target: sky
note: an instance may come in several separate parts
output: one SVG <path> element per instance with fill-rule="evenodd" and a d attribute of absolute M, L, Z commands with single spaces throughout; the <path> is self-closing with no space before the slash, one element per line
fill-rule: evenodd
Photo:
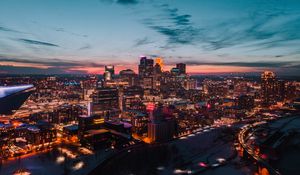
<path fill-rule="evenodd" d="M 151 58 L 160 57 L 164 58 L 164 70 L 168 70 L 178 62 L 187 63 L 187 72 L 195 74 L 242 72 L 260 72 L 266 70 L 272 70 L 280 74 L 293 75 L 299 75 L 300 71 L 300 0 L 161 0 L 33 0 L 0 0 L 0 74 L 58 74 L 81 73 L 102 73 L 105 65 L 115 65 L 117 71 L 129 68 L 136 71 L 140 55 L 145 55 Z"/>

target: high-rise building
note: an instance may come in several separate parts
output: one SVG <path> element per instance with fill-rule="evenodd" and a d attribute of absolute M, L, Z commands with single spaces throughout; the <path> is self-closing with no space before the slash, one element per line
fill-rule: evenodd
<path fill-rule="evenodd" d="M 106 66 L 105 65 L 105 70 L 103 76 L 104 76 L 104 80 L 107 81 L 113 80 L 112 79 L 115 73 L 114 68 L 114 66 L 110 65 Z"/>
<path fill-rule="evenodd" d="M 140 59 L 139 70 L 139 75 L 141 86 L 145 89 L 153 89 L 154 85 L 154 63 L 153 59 L 148 59 L 147 57 L 143 56 L 142 55 Z"/>
<path fill-rule="evenodd" d="M 285 100 L 286 98 L 286 82 L 282 80 L 280 80 L 276 82 L 276 89 L 277 93 L 276 91 L 277 94 L 276 99 L 277 101 L 281 101 L 281 102 Z"/>
<path fill-rule="evenodd" d="M 143 89 L 139 86 L 131 86 L 123 89 L 123 94 L 121 98 L 122 98 L 122 108 L 125 110 L 140 110 L 144 108 L 143 101 L 142 102 L 143 96 Z"/>
<path fill-rule="evenodd" d="M 152 76 L 153 72 L 153 69 L 154 63 L 153 59 L 148 59 L 147 57 L 143 56 L 140 57 L 139 71 L 139 75 L 141 78 L 146 77 Z"/>
<path fill-rule="evenodd" d="M 111 76 L 114 76 L 115 72 L 114 67 L 113 65 L 109 65 L 105 66 L 105 73 L 106 71 L 110 72 Z"/>
<path fill-rule="evenodd" d="M 198 82 L 194 79 L 190 78 L 186 78 L 183 82 L 183 86 L 185 90 L 187 90 L 196 89 L 197 83 Z"/>
<path fill-rule="evenodd" d="M 134 86 L 138 84 L 138 78 L 134 71 L 130 69 L 125 69 L 127 70 L 121 70 L 119 73 L 120 77 L 123 81 L 127 81 L 129 86 Z"/>
<path fill-rule="evenodd" d="M 177 65 L 176 63 L 176 68 L 180 69 L 179 70 L 179 74 L 186 74 L 186 64 L 182 63 L 178 63 Z"/>
<path fill-rule="evenodd" d="M 175 134 L 175 122 L 173 118 L 166 108 L 161 105 L 162 106 L 158 106 L 156 110 L 155 108 L 154 111 L 150 111 L 150 121 L 148 124 L 148 138 L 149 138 L 151 142 L 159 142 L 164 141 L 171 140 Z"/>
<path fill-rule="evenodd" d="M 286 83 L 286 94 L 285 96 L 286 100 L 292 100 L 297 98 L 297 88 L 295 84 L 293 83 L 295 82 L 289 82 L 291 83 Z"/>
<path fill-rule="evenodd" d="M 178 68 L 172 68 L 170 71 L 172 75 L 180 75 L 180 69 Z"/>
<path fill-rule="evenodd" d="M 261 87 L 262 103 L 264 106 L 268 106 L 275 103 L 276 99 L 277 92 L 276 83 L 276 76 L 274 72 L 269 71 L 265 71 L 261 76 Z"/>
<path fill-rule="evenodd" d="M 163 70 L 164 62 L 163 64 L 163 59 L 159 57 L 158 56 L 155 60 L 155 64 L 158 64 L 160 66 L 161 70 Z"/>
<path fill-rule="evenodd" d="M 114 112 L 119 111 L 120 108 L 119 103 L 119 92 L 117 88 L 100 87 L 102 88 L 97 88 L 92 96 L 91 111 L 92 114 L 98 114 L 103 115 L 106 117 L 108 117 L 114 113 Z"/>
<path fill-rule="evenodd" d="M 159 90 L 160 88 L 162 73 L 162 69 L 160 64 L 158 63 L 156 63 L 154 67 L 154 71 L 153 82 L 153 89 Z"/>
<path fill-rule="evenodd" d="M 112 77 L 111 72 L 107 71 L 105 71 L 103 77 L 104 75 L 104 80 L 107 81 L 113 80 L 112 79 Z"/>

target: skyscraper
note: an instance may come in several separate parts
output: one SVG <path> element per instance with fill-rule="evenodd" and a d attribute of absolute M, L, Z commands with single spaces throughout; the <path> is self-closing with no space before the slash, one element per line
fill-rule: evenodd
<path fill-rule="evenodd" d="M 106 71 L 110 72 L 111 76 L 114 76 L 115 72 L 114 67 L 113 65 L 109 65 L 105 66 L 105 73 Z"/>
<path fill-rule="evenodd" d="M 139 71 L 139 75 L 141 78 L 151 76 L 153 73 L 153 69 L 154 63 L 153 59 L 149 59 L 145 56 L 141 56 L 140 58 Z"/>
<path fill-rule="evenodd" d="M 186 74 L 186 64 L 182 63 L 178 63 L 177 65 L 176 63 L 176 68 L 180 69 L 179 70 L 179 74 Z"/>
<path fill-rule="evenodd" d="M 112 76 L 110 72 L 109 71 L 105 71 L 103 75 L 104 77 L 105 82 L 106 81 L 110 81 L 112 78 Z"/>
<path fill-rule="evenodd" d="M 130 69 L 125 69 L 127 70 L 121 70 L 119 73 L 120 77 L 123 81 L 127 81 L 129 86 L 134 86 L 138 84 L 138 78 L 134 71 Z"/>
<path fill-rule="evenodd" d="M 91 103 L 92 114 L 98 114 L 106 116 L 108 116 L 113 112 L 115 112 L 119 110 L 120 109 L 119 102 L 119 92 L 117 88 L 107 88 L 101 87 L 103 88 L 97 88 L 92 96 L 92 105 Z"/>
<path fill-rule="evenodd" d="M 164 141 L 171 140 L 175 134 L 175 121 L 173 118 L 172 114 L 169 114 L 165 107 L 164 107 L 161 105 L 154 109 L 153 110 L 155 111 L 150 111 L 150 120 L 148 124 L 148 138 L 149 138 L 151 142 L 159 142 Z"/>
<path fill-rule="evenodd" d="M 262 103 L 264 106 L 268 106 L 275 103 L 277 93 L 276 90 L 276 76 L 274 72 L 269 71 L 265 71 L 261 76 L 261 87 Z"/>
<path fill-rule="evenodd" d="M 115 71 L 114 70 L 114 66 L 112 65 L 107 65 L 109 66 L 105 66 L 105 70 L 103 76 L 104 76 L 104 80 L 107 81 L 113 80 L 111 79 L 113 78 Z"/>
<path fill-rule="evenodd" d="M 163 59 L 159 57 L 158 56 L 155 60 L 155 64 L 158 64 L 160 67 L 162 71 L 164 64 L 163 63 Z"/>
<path fill-rule="evenodd" d="M 140 57 L 139 72 L 139 77 L 141 81 L 141 86 L 145 89 L 153 89 L 154 79 L 154 60 L 152 59 L 148 59 L 147 57 L 143 56 Z"/>

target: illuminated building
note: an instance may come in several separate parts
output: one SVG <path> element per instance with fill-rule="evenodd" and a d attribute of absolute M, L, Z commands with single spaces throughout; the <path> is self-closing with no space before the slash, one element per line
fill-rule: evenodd
<path fill-rule="evenodd" d="M 64 104 L 66 105 L 62 105 L 55 109 L 50 113 L 48 115 L 47 121 L 51 122 L 52 123 L 58 124 L 63 123 L 69 123 L 75 121 L 77 121 L 79 115 L 83 115 L 84 113 L 84 108 L 78 105 L 70 105 Z"/>
<path fill-rule="evenodd" d="M 196 89 L 196 83 L 197 83 L 195 79 L 187 78 L 186 78 L 183 83 L 183 86 L 185 90 L 191 90 Z"/>
<path fill-rule="evenodd" d="M 76 136 L 77 138 L 78 134 L 78 128 L 79 128 L 77 124 L 72 124 L 74 125 L 68 125 L 64 127 L 63 128 L 63 132 L 66 137 L 71 138 L 74 136 Z"/>
<path fill-rule="evenodd" d="M 138 77 L 133 70 L 129 69 L 125 69 L 127 70 L 121 70 L 119 74 L 121 79 L 124 81 L 128 82 L 129 87 L 130 86 L 134 86 L 138 85 Z"/>
<path fill-rule="evenodd" d="M 133 126 L 133 132 L 136 134 L 141 136 L 142 135 L 146 133 L 147 133 L 147 125 L 149 121 L 147 116 L 146 114 L 141 112 L 138 110 L 132 110 L 128 112 L 131 117 L 131 121 Z"/>
<path fill-rule="evenodd" d="M 155 60 L 155 64 L 158 64 L 160 67 L 162 72 L 164 64 L 163 62 L 163 59 L 159 57 L 158 56 Z"/>
<path fill-rule="evenodd" d="M 78 137 L 79 139 L 83 139 L 85 132 L 89 130 L 101 129 L 104 124 L 105 119 L 102 116 L 98 115 L 92 115 L 88 116 L 86 115 L 82 115 L 78 117 Z"/>
<path fill-rule="evenodd" d="M 80 140 L 81 144 L 88 147 L 88 148 L 96 150 L 96 149 L 103 148 L 110 146 L 109 139 L 110 141 L 111 135 L 109 131 L 110 130 L 104 129 L 96 129 L 92 130 L 89 130 L 85 132 L 84 137 L 83 136 Z"/>
<path fill-rule="evenodd" d="M 107 81 L 103 82 L 103 87 L 112 88 L 127 87 L 129 86 L 129 82 L 127 81 L 122 80 L 124 79 L 113 79 L 115 80 Z"/>
<path fill-rule="evenodd" d="M 110 72 L 111 76 L 114 76 L 115 74 L 114 66 L 112 65 L 108 65 L 106 66 L 105 67 L 105 72 Z"/>
<path fill-rule="evenodd" d="M 123 89 L 123 93 L 122 98 L 121 96 L 123 103 L 122 101 L 123 109 L 126 110 L 139 110 L 143 109 L 144 105 L 143 104 L 143 89 L 139 86 L 132 86 Z"/>
<path fill-rule="evenodd" d="M 9 86 L 1 87 L 0 85 L 0 114 L 11 114 L 16 110 L 20 108 L 21 106 L 27 99 L 32 93 L 35 89 L 33 85 L 23 85 L 21 86 Z"/>
<path fill-rule="evenodd" d="M 152 107 L 147 107 L 148 110 L 150 114 L 150 121 L 148 124 L 148 138 L 149 138 L 151 142 L 158 142 L 171 140 L 175 134 L 175 121 L 171 115 L 172 114 L 166 113 L 167 110 L 163 108 L 162 104 L 155 109 Z"/>
<path fill-rule="evenodd" d="M 105 68 L 103 76 L 105 81 L 109 81 L 113 79 L 115 73 L 114 66 L 110 65 L 106 66 L 105 67 Z"/>
<path fill-rule="evenodd" d="M 140 78 L 152 76 L 153 74 L 153 69 L 154 63 L 153 59 L 148 59 L 147 57 L 143 56 L 141 56 L 140 59 L 140 63 L 138 69 L 139 67 L 139 74 Z"/>
<path fill-rule="evenodd" d="M 160 64 L 156 63 L 154 67 L 153 83 L 153 89 L 160 90 L 161 79 L 162 75 L 162 69 Z"/>
<path fill-rule="evenodd" d="M 98 114 L 108 117 L 114 112 L 119 111 L 120 108 L 119 103 L 119 91 L 117 88 L 113 88 L 104 87 L 100 88 L 97 88 L 92 96 L 91 111 L 92 114 Z"/>
<path fill-rule="evenodd" d="M 286 83 L 286 97 L 285 95 L 286 100 L 292 100 L 296 98 L 297 98 L 297 89 L 295 84 L 290 82 L 291 83 Z"/>
<path fill-rule="evenodd" d="M 29 144 L 36 145 L 48 143 L 52 142 L 56 140 L 56 131 L 54 128 L 54 126 L 46 122 L 39 122 L 35 125 L 29 126 L 27 129 L 28 131 L 26 135 L 26 140 L 27 140 Z"/>
<path fill-rule="evenodd" d="M 179 70 L 179 74 L 186 74 L 186 64 L 182 63 L 178 63 L 177 65 L 176 63 L 176 68 L 180 69 Z"/>
<path fill-rule="evenodd" d="M 275 103 L 277 91 L 276 93 L 276 76 L 274 72 L 269 71 L 265 71 L 261 76 L 261 89 L 262 101 L 264 106 L 268 106 Z"/>
<path fill-rule="evenodd" d="M 180 69 L 178 68 L 172 68 L 170 71 L 172 75 L 177 75 L 175 76 L 180 75 Z"/>
<path fill-rule="evenodd" d="M 138 66 L 139 71 L 139 75 L 141 86 L 145 89 L 153 89 L 154 79 L 153 75 L 154 73 L 154 63 L 153 59 L 148 59 L 147 57 L 143 56 L 141 56 L 140 61 L 139 68 Z"/>
<path fill-rule="evenodd" d="M 144 77 L 142 80 L 143 84 L 142 85 L 144 86 L 141 86 L 145 89 L 153 89 L 154 77 L 152 76 L 150 77 Z"/>
<path fill-rule="evenodd" d="M 239 109 L 251 110 L 254 106 L 254 97 L 249 95 L 241 95 L 238 99 L 238 105 Z"/>
<path fill-rule="evenodd" d="M 285 100 L 286 98 L 286 85 L 285 81 L 281 80 L 278 80 L 276 83 L 277 96 L 276 100 L 278 101 L 282 101 L 281 102 Z"/>
<path fill-rule="evenodd" d="M 104 128 L 107 129 L 113 133 L 117 134 L 122 135 L 128 138 L 131 138 L 131 132 L 132 126 L 131 124 L 119 121 L 106 121 L 104 124 Z"/>
<path fill-rule="evenodd" d="M 112 79 L 112 77 L 111 72 L 107 71 L 105 71 L 103 75 L 104 76 L 104 80 L 107 81 L 113 80 Z"/>

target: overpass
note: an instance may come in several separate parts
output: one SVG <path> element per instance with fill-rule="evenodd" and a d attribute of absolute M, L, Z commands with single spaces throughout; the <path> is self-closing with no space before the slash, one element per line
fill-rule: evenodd
<path fill-rule="evenodd" d="M 258 175 L 281 175 L 281 173 L 270 165 L 267 161 L 262 158 L 257 154 L 256 155 L 255 150 L 248 146 L 245 142 L 244 138 L 246 137 L 253 127 L 256 127 L 265 123 L 259 122 L 258 122 L 251 125 L 245 125 L 245 126 L 240 132 L 238 136 L 238 138 L 240 146 L 242 153 L 242 157 L 249 157 L 256 162 L 258 167 L 257 172 Z"/>

